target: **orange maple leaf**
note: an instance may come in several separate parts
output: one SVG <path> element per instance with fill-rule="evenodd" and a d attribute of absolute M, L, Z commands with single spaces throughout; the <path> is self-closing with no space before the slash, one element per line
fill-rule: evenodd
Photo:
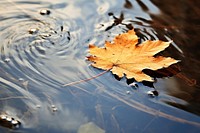
<path fill-rule="evenodd" d="M 178 62 L 180 62 L 179 61 L 169 57 L 161 57 L 163 56 L 152 57 L 156 54 L 162 51 L 170 45 L 170 42 L 164 42 L 159 40 L 155 41 L 152 41 L 148 40 L 138 45 L 138 38 L 134 31 L 135 30 L 130 30 L 126 33 L 121 34 L 117 36 L 116 36 L 113 43 L 107 42 L 106 40 L 104 48 L 100 48 L 93 45 L 89 45 L 89 51 L 91 55 L 87 57 L 89 61 L 93 61 L 92 66 L 98 68 L 105 70 L 109 70 L 114 74 L 118 75 L 120 78 L 124 76 L 125 75 L 128 79 L 133 78 L 137 81 L 139 82 L 144 81 L 155 81 L 149 76 L 142 72 L 142 70 L 147 69 L 155 70 L 168 67 L 169 66 Z"/>

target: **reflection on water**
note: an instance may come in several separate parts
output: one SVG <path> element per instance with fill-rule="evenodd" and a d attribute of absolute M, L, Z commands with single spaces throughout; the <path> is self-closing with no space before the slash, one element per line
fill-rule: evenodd
<path fill-rule="evenodd" d="M 85 0 L 78 0 L 70 1 L 60 0 L 55 2 L 46 0 L 31 1 L 13 0 L 1 0 L 0 3 L 0 72 L 0 94 L 1 112 L 17 119 L 22 123 L 18 131 L 31 132 L 81 132 L 80 129 L 89 123 L 93 123 L 97 128 L 107 132 L 123 133 L 134 132 L 198 132 L 200 128 L 199 107 L 199 85 L 198 81 L 199 77 L 199 63 L 198 59 L 199 53 L 193 51 L 198 48 L 198 28 L 199 16 L 198 7 L 193 2 L 187 1 L 160 2 L 159 0 L 144 1 L 136 0 L 125 0 L 95 1 L 89 2 Z M 130 87 L 126 83 L 125 79 L 118 81 L 108 72 L 98 78 L 85 82 L 71 86 L 63 86 L 64 84 L 89 78 L 102 72 L 89 66 L 89 62 L 85 61 L 85 56 L 88 55 L 88 44 L 93 43 L 99 46 L 103 46 L 105 40 L 111 41 L 117 35 L 133 28 L 133 26 L 140 38 L 140 42 L 147 40 L 155 40 L 160 39 L 166 41 L 173 40 L 172 45 L 162 55 L 171 56 L 182 61 L 180 65 L 181 72 L 172 78 L 158 80 L 155 85 L 160 95 L 154 98 L 148 97 L 146 93 L 153 88 L 146 87 L 142 84 L 138 83 L 139 88 Z M 6 132 L 11 129 L 0 127 L 0 132 Z M 186 9 L 190 9 L 189 14 Z M 192 79 L 196 79 L 196 83 Z"/>

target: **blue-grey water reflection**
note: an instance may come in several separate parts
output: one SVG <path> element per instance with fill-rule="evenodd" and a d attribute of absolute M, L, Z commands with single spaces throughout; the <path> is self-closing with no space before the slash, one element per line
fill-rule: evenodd
<path fill-rule="evenodd" d="M 81 133 L 90 132 L 122 133 L 143 132 L 200 132 L 200 125 L 198 97 L 198 84 L 194 85 L 189 84 L 192 82 L 187 76 L 194 78 L 198 80 L 198 76 L 192 77 L 188 68 L 191 60 L 197 61 L 189 67 L 197 67 L 198 63 L 195 55 L 187 57 L 188 50 L 184 43 L 187 44 L 184 38 L 186 36 L 182 27 L 177 24 L 185 20 L 177 20 L 166 13 L 162 4 L 157 0 L 148 1 L 130 0 L 112 0 L 108 1 L 104 0 L 99 1 L 75 0 L 71 1 L 63 0 L 54 1 L 42 0 L 32 0 L 28 1 L 18 0 L 0 0 L 0 7 L 0 92 L 1 114 L 5 114 L 17 119 L 21 122 L 19 129 L 11 129 L 4 125 L 0 127 L 0 132 L 48 132 L 52 133 L 59 132 Z M 147 92 L 153 89 L 138 83 L 139 88 L 135 88 L 127 85 L 126 80 L 117 81 L 112 74 L 108 72 L 92 80 L 73 85 L 63 86 L 65 84 L 84 79 L 90 78 L 103 72 L 90 66 L 90 62 L 86 61 L 86 57 L 88 54 L 88 45 L 92 43 L 98 46 L 103 46 L 105 41 L 111 41 L 117 35 L 126 31 L 133 27 L 136 29 L 136 33 L 140 37 L 140 41 L 160 39 L 166 41 L 175 40 L 165 54 L 182 60 L 183 64 L 182 73 L 186 76 L 180 75 L 169 78 L 160 79 L 155 83 L 155 87 L 159 92 L 159 96 L 154 98 L 148 96 Z M 191 7 L 191 1 L 189 6 L 186 1 L 182 6 Z M 196 43 L 194 37 L 193 47 Z M 186 13 L 180 11 L 176 13 Z M 195 12 L 198 9 L 194 7 Z"/>

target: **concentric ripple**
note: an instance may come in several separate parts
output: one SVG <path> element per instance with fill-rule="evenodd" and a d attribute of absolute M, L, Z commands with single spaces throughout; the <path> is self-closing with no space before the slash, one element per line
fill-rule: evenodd
<path fill-rule="evenodd" d="M 1 79 L 3 91 L 1 97 L 2 101 L 7 100 L 11 103 L 2 108 L 6 108 L 10 106 L 13 108 L 16 106 L 11 105 L 12 102 L 18 100 L 28 107 L 30 110 L 35 108 L 38 105 L 43 105 L 41 100 L 44 96 L 48 103 L 49 94 L 54 95 L 58 94 L 58 88 L 66 81 L 65 78 L 73 75 L 73 71 L 78 71 L 70 65 L 74 64 L 78 61 L 73 60 L 76 47 L 78 46 L 77 41 L 81 32 L 75 22 L 65 15 L 55 10 L 45 7 L 51 5 L 51 3 L 35 3 L 20 1 L 15 2 L 10 1 L 7 3 L 1 2 L 1 20 L 0 25 L 2 25 L 0 34 L 1 38 L 1 47 L 0 45 L 1 53 L 0 52 L 1 60 Z M 64 64 L 69 64 L 70 69 L 72 75 L 65 70 L 68 70 L 68 66 Z M 45 10 L 51 12 L 48 14 L 42 14 L 41 12 Z M 3 10 L 8 3 L 9 5 L 7 11 Z M 22 8 L 28 6 L 33 7 L 31 8 Z M 3 109 L 4 112 L 8 109 Z"/>

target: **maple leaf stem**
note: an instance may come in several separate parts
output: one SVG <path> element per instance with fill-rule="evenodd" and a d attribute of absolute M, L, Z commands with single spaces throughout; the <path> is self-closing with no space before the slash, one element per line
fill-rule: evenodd
<path fill-rule="evenodd" d="M 90 80 L 94 79 L 104 74 L 110 70 L 111 69 L 104 71 L 103 72 L 89 78 L 77 81 L 66 84 L 62 85 L 64 86 L 62 87 L 69 86 L 77 84 L 84 82 L 86 82 Z"/>

